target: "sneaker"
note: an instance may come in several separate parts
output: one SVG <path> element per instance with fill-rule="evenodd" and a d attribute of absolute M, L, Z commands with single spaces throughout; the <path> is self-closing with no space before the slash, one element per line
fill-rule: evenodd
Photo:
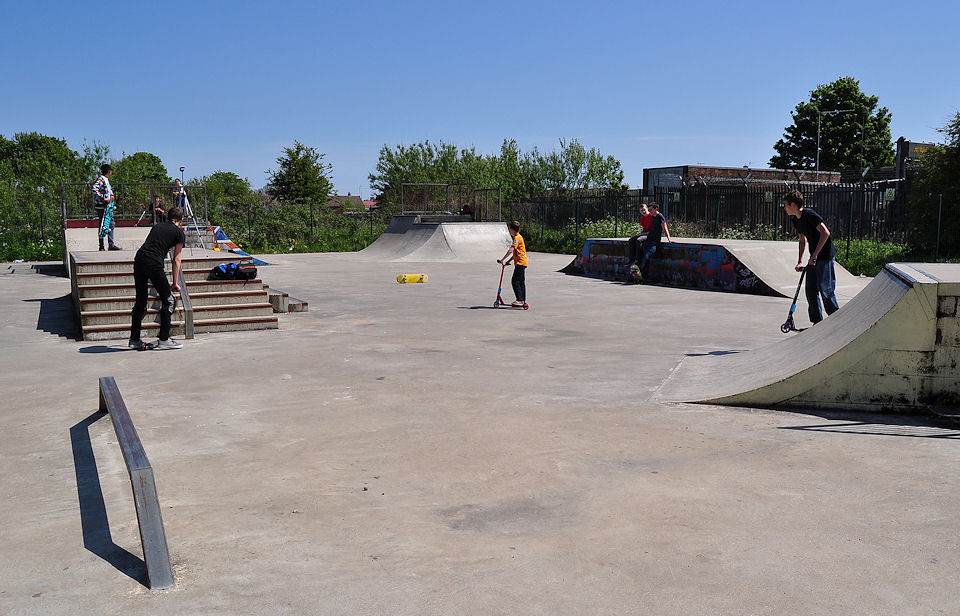
<path fill-rule="evenodd" d="M 512 303 L 511 306 L 516 307 L 522 307 L 524 303 L 518 300 Z"/>
<path fill-rule="evenodd" d="M 172 338 L 165 340 L 158 340 L 156 348 L 163 350 L 164 349 L 179 349 L 183 347 L 183 345 Z"/>
<path fill-rule="evenodd" d="M 110 245 L 108 249 L 110 251 L 118 251 L 122 250 L 122 248 L 116 245 Z"/>

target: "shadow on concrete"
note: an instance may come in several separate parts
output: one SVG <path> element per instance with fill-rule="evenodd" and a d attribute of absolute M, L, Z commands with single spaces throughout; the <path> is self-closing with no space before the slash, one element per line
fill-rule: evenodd
<path fill-rule="evenodd" d="M 832 423 L 813 423 L 806 425 L 783 426 L 778 429 L 817 432 L 863 435 L 960 440 L 960 430 L 955 423 L 934 416 L 916 415 L 904 415 L 900 416 L 808 410 L 803 410 L 803 414 L 819 417 Z M 796 413 L 798 409 L 783 409 Z"/>
<path fill-rule="evenodd" d="M 114 543 L 112 539 L 95 458 L 89 433 L 89 426 L 108 414 L 97 411 L 70 428 L 70 433 L 75 469 L 84 547 L 113 566 L 122 573 L 149 588 L 149 583 L 145 562 L 139 557 Z"/>
<path fill-rule="evenodd" d="M 58 298 L 50 299 L 43 298 L 37 299 L 25 299 L 24 302 L 40 302 L 40 307 L 36 329 L 74 340 L 80 341 L 81 331 L 77 323 L 71 293 Z"/>
<path fill-rule="evenodd" d="M 722 350 L 714 351 L 703 353 L 686 353 L 685 356 L 689 357 L 712 356 L 720 356 L 725 355 L 734 354 L 747 351 L 744 349 L 739 350 Z"/>
<path fill-rule="evenodd" d="M 57 277 L 67 277 L 66 267 L 61 263 L 37 263 L 30 266 L 31 270 L 38 274 Z"/>
<path fill-rule="evenodd" d="M 98 345 L 80 348 L 78 352 L 86 354 L 95 354 L 119 352 L 125 352 L 133 349 L 128 348 L 125 342 L 123 347 L 113 347 L 102 345 Z"/>

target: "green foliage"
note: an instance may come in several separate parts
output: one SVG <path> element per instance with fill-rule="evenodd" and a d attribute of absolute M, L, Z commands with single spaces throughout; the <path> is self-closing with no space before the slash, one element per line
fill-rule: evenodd
<path fill-rule="evenodd" d="M 146 182 L 160 184 L 170 183 L 171 179 L 160 158 L 149 152 L 137 152 L 112 163 L 113 171 L 111 178 L 111 183 L 129 183 Z"/>
<path fill-rule="evenodd" d="M 210 175 L 188 182 L 188 194 L 193 195 L 191 188 L 198 189 L 203 185 L 206 190 L 209 217 L 213 221 L 221 221 L 225 213 L 237 208 L 243 209 L 249 204 L 259 203 L 259 195 L 253 191 L 247 178 L 242 178 L 235 173 L 219 170 Z"/>
<path fill-rule="evenodd" d="M 68 147 L 64 140 L 32 132 L 15 134 L 12 140 L 0 137 L 0 260 L 39 258 L 59 253 L 59 210 L 57 203 L 60 182 L 78 181 L 82 179 L 83 169 L 78 153 Z"/>
<path fill-rule="evenodd" d="M 798 103 L 792 114 L 793 124 L 785 129 L 784 136 L 773 145 L 776 153 L 768 162 L 772 168 L 816 169 L 818 116 L 820 121 L 820 169 L 825 170 L 887 166 L 893 164 L 895 155 L 891 139 L 890 127 L 891 115 L 886 107 L 877 108 L 879 98 L 861 93 L 859 81 L 849 77 L 842 77 L 811 92 L 810 101 Z"/>
<path fill-rule="evenodd" d="M 254 193 L 255 200 L 248 200 L 246 204 L 235 201 L 221 209 L 221 217 L 218 222 L 228 236 L 247 250 L 260 253 L 357 251 L 365 247 L 381 234 L 386 226 L 382 218 L 366 215 L 338 215 L 324 205 L 293 203 L 264 202 Z"/>
<path fill-rule="evenodd" d="M 324 154 L 311 147 L 305 146 L 296 140 L 293 147 L 284 147 L 284 154 L 276 159 L 279 169 L 275 171 L 269 171 L 269 181 L 265 189 L 269 195 L 281 201 L 307 201 L 317 203 L 325 203 L 334 189 L 330 177 L 331 165 L 323 162 Z"/>
<path fill-rule="evenodd" d="M 611 156 L 604 156 L 594 148 L 587 149 L 575 139 L 570 141 L 560 140 L 560 149 L 546 154 L 540 153 L 536 146 L 528 153 L 521 152 L 515 140 L 505 138 L 498 155 L 479 155 L 474 148 L 461 148 L 441 141 L 437 145 L 427 141 L 409 146 L 399 145 L 392 149 L 385 145 L 381 148 L 375 172 L 369 175 L 371 188 L 376 192 L 378 203 L 399 204 L 402 183 L 473 184 L 477 189 L 500 188 L 504 201 L 513 201 L 551 191 L 562 194 L 595 188 L 625 190 L 624 175 L 619 161 Z"/>
<path fill-rule="evenodd" d="M 95 140 L 91 143 L 87 143 L 84 139 L 83 146 L 83 153 L 80 162 L 82 168 L 81 177 L 81 181 L 86 181 L 93 182 L 100 175 L 100 166 L 105 163 L 109 162 L 109 156 L 110 150 L 109 146 Z"/>
<path fill-rule="evenodd" d="M 909 205 L 910 217 L 912 225 L 910 236 L 914 244 L 933 253 L 936 249 L 939 232 L 940 249 L 942 253 L 960 255 L 960 185 L 960 112 L 939 132 L 946 136 L 945 143 L 936 145 L 920 156 Z"/>
<path fill-rule="evenodd" d="M 912 260 L 910 248 L 902 244 L 869 240 L 854 239 L 849 241 L 849 250 L 847 240 L 840 240 L 837 245 L 838 252 L 836 262 L 855 275 L 875 276 L 887 263 Z"/>

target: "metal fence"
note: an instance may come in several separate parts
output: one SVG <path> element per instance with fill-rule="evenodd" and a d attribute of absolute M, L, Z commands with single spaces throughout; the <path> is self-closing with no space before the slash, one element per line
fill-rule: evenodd
<path fill-rule="evenodd" d="M 113 183 L 112 187 L 116 198 L 115 218 L 119 220 L 132 219 L 152 219 L 154 196 L 159 194 L 163 208 L 167 210 L 174 206 L 176 202 L 173 191 L 175 183 L 147 183 Z M 98 219 L 99 215 L 94 206 L 92 183 L 72 182 L 60 184 L 60 196 L 61 216 L 64 221 L 68 219 Z M 186 186 L 187 193 L 196 216 L 208 221 L 207 195 L 205 186 Z"/>
<path fill-rule="evenodd" d="M 577 232 L 586 224 L 605 219 L 612 220 L 615 229 L 622 224 L 638 223 L 641 203 L 657 203 L 668 221 L 691 223 L 705 237 L 717 237 L 726 229 L 735 228 L 743 230 L 746 234 L 767 235 L 780 239 L 794 236 L 794 231 L 781 205 L 782 198 L 792 187 L 685 186 L 677 189 L 658 189 L 651 194 L 594 194 L 578 197 L 533 199 L 506 204 L 505 208 L 511 217 L 541 229 L 560 230 L 573 226 Z M 823 217 L 831 232 L 839 236 L 898 242 L 904 241 L 910 228 L 906 207 L 894 187 L 871 185 L 823 185 L 803 191 L 806 206 L 816 210 Z"/>

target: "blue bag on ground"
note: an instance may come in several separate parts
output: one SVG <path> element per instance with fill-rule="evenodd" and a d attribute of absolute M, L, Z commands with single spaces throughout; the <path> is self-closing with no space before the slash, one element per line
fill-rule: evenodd
<path fill-rule="evenodd" d="M 257 274 L 257 269 L 252 261 L 244 261 L 239 263 L 226 263 L 220 264 L 212 268 L 208 277 L 211 280 L 251 280 L 256 278 Z"/>

